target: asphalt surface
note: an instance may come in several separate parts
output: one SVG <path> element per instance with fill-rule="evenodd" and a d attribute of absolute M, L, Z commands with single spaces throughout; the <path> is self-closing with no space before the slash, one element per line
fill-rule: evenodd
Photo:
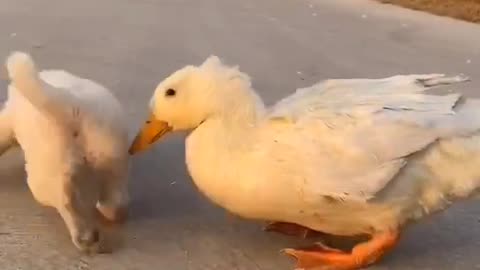
<path fill-rule="evenodd" d="M 156 84 L 169 73 L 189 63 L 199 63 L 212 53 L 252 75 L 254 86 L 269 105 L 298 87 L 307 86 L 326 78 L 380 77 L 403 73 L 443 72 L 448 73 L 466 73 L 474 81 L 460 88 L 470 96 L 480 96 L 480 26 L 361 0 L 342 0 L 340 4 L 332 0 L 262 0 L 161 0 L 92 0 L 74 1 L 0 0 L 0 56 L 4 57 L 12 50 L 30 51 L 43 68 L 62 68 L 100 82 L 113 90 L 125 106 L 133 135 L 146 114 L 146 104 Z M 131 177 L 132 215 L 126 229 L 123 246 L 111 255 L 87 256 L 79 254 L 70 241 L 62 221 L 55 211 L 44 208 L 35 203 L 26 186 L 21 157 L 17 151 L 0 158 L 0 270 L 38 269 L 174 269 L 226 269 L 271 270 L 292 269 L 292 261 L 279 253 L 280 249 L 300 244 L 297 239 L 261 231 L 260 224 L 229 217 L 224 212 L 211 204 L 197 192 L 185 170 L 184 159 L 183 134 L 168 137 L 151 151 L 135 158 Z M 405 234 L 399 246 L 381 263 L 371 268 L 402 270 L 416 269 L 463 270 L 480 269 L 480 208 L 478 202 L 458 203 L 448 211 L 410 228 Z M 0 97 L 5 98 L 5 83 Z"/>

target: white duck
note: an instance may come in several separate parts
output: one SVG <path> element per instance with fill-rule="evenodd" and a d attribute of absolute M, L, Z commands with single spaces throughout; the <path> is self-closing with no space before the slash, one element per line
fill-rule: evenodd
<path fill-rule="evenodd" d="M 251 86 L 249 77 L 234 67 L 225 66 L 217 57 L 212 56 L 199 66 L 188 66 L 174 73 L 158 85 L 150 103 L 151 115 L 130 148 L 130 154 L 146 149 L 169 130 L 192 130 L 186 141 L 186 162 L 194 182 L 209 199 L 226 209 L 245 218 L 277 222 L 280 231 L 283 224 L 293 224 L 329 234 L 346 236 L 369 235 L 371 239 L 356 246 L 348 253 L 322 246 L 308 249 L 286 249 L 287 253 L 297 258 L 297 267 L 303 269 L 359 269 L 377 261 L 398 241 L 400 233 L 407 223 L 446 208 L 453 200 L 472 196 L 480 188 L 480 100 L 462 98 L 461 94 L 429 95 L 423 91 L 438 85 L 466 81 L 464 76 L 448 77 L 438 74 L 398 76 L 381 79 L 353 79 L 327 80 L 297 92 L 267 109 Z"/>

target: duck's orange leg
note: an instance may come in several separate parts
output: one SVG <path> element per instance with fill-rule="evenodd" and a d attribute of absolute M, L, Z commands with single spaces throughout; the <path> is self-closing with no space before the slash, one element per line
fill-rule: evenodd
<path fill-rule="evenodd" d="M 393 248 L 398 241 L 399 237 L 398 231 L 390 231 L 388 232 L 375 234 L 369 241 L 360 244 L 354 247 L 350 253 L 334 251 L 320 247 L 316 249 L 287 249 L 283 251 L 297 259 L 297 264 L 296 269 L 309 270 L 355 270 L 363 268 L 380 260 L 389 250 Z"/>
<path fill-rule="evenodd" d="M 271 222 L 266 224 L 263 229 L 264 231 L 281 233 L 287 235 L 300 237 L 305 238 L 314 237 L 318 237 L 324 235 L 324 233 L 315 231 L 303 226 L 292 223 L 280 222 Z"/>

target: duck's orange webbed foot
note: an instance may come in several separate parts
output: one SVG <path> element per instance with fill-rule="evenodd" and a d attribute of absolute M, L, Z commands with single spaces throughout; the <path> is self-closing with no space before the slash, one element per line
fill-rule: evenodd
<path fill-rule="evenodd" d="M 275 232 L 287 235 L 300 237 L 304 238 L 317 237 L 324 235 L 324 233 L 315 231 L 303 226 L 291 223 L 281 222 L 270 222 L 265 225 L 263 229 L 265 231 L 271 232 Z"/>
<path fill-rule="evenodd" d="M 350 253 L 346 253 L 341 251 L 328 248 L 321 246 L 315 248 L 301 249 L 286 249 L 284 252 L 296 258 L 297 262 L 296 269 L 309 270 L 355 270 L 363 268 L 378 261 L 398 242 L 399 234 L 397 231 L 390 231 L 390 232 L 373 235 L 371 239 L 354 247 Z"/>

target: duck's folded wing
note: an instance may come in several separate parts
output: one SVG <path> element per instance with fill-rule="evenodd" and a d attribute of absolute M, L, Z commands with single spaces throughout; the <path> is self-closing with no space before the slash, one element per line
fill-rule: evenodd
<path fill-rule="evenodd" d="M 391 180 L 407 162 L 408 156 L 423 149 L 443 135 L 448 128 L 445 123 L 452 122 L 455 115 L 455 107 L 461 97 L 461 94 L 429 95 L 423 92 L 431 87 L 468 80 L 464 76 L 448 77 L 437 74 L 415 75 L 397 76 L 381 79 L 354 79 L 325 81 L 308 88 L 300 89 L 294 94 L 279 102 L 271 108 L 264 130 L 274 142 L 280 149 L 293 149 L 300 154 L 295 159 L 305 165 L 297 165 L 305 170 L 305 187 L 316 193 L 344 199 L 369 200 Z"/>

